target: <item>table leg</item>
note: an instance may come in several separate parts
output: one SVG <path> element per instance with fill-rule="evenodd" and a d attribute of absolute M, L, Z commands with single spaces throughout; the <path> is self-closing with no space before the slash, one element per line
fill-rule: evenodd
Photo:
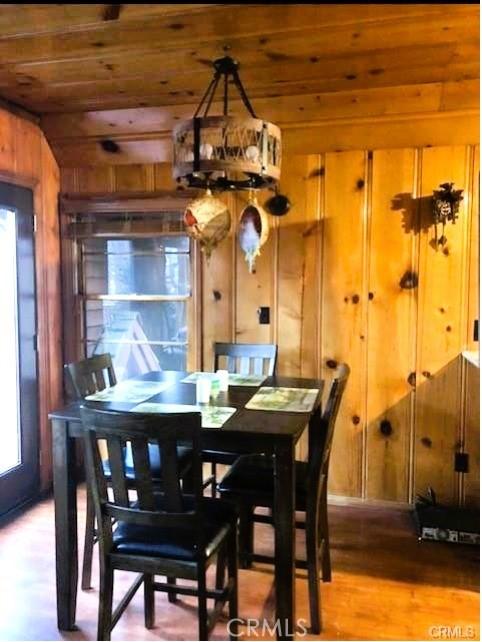
<path fill-rule="evenodd" d="M 75 630 L 75 623 L 78 571 L 77 512 L 75 438 L 69 436 L 67 422 L 53 419 L 52 423 L 53 443 L 53 469 L 55 516 L 56 562 L 57 614 L 57 622 L 59 630 Z"/>
<path fill-rule="evenodd" d="M 277 638 L 283 640 L 290 640 L 294 639 L 295 619 L 295 454 L 294 445 L 291 441 L 287 440 L 276 445 L 275 450 L 275 478 L 274 509 L 273 513 L 275 529 L 275 577 Z"/>

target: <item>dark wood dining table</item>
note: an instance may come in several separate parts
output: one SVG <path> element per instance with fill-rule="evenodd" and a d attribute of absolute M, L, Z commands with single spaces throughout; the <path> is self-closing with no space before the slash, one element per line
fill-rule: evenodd
<path fill-rule="evenodd" d="M 295 629 L 295 447 L 305 429 L 309 429 L 309 442 L 317 438 L 316 432 L 320 430 L 318 417 L 321 410 L 323 380 L 281 377 L 266 378 L 262 385 L 276 387 L 315 388 L 319 391 L 312 412 L 299 412 L 248 410 L 244 407 L 258 388 L 245 386 L 230 386 L 228 392 L 221 392 L 211 403 L 220 406 L 235 407 L 236 411 L 220 429 L 202 428 L 202 448 L 251 453 L 265 453 L 274 456 L 275 500 L 273 513 L 275 537 L 275 578 L 276 614 L 278 639 L 293 639 Z M 77 506 L 77 489 L 76 440 L 82 437 L 82 426 L 80 421 L 79 402 L 74 402 L 49 414 L 52 424 L 55 515 L 57 612 L 58 629 L 75 630 L 78 573 Z M 149 381 L 169 381 L 172 385 L 146 401 L 171 404 L 196 405 L 196 384 L 181 382 L 189 373 L 174 371 L 156 371 L 138 378 Z M 119 410 L 131 410 L 137 403 L 105 402 L 89 402 L 97 407 Z"/>

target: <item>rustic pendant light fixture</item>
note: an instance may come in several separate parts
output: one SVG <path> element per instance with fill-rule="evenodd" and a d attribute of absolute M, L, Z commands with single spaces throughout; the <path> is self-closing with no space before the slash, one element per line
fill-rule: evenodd
<path fill-rule="evenodd" d="M 214 75 L 192 119 L 179 123 L 173 130 L 174 155 L 173 164 L 173 176 L 180 183 L 188 187 L 205 188 L 215 191 L 254 189 L 274 187 L 279 179 L 281 160 L 281 132 L 277 126 L 264 120 L 257 118 L 238 75 L 238 63 L 229 56 L 214 61 Z M 234 116 L 229 114 L 229 85 L 235 85 L 249 116 Z M 210 111 L 217 89 L 221 85 L 223 89 L 223 115 L 211 115 Z"/>

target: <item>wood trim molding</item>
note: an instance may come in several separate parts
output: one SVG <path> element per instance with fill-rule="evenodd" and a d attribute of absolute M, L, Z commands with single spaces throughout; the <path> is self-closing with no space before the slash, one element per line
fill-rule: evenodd
<path fill-rule="evenodd" d="M 298 120 L 290 122 L 281 122 L 280 127 L 282 132 L 292 130 L 319 127 L 363 125 L 368 125 L 406 121 L 415 121 L 446 118 L 465 118 L 479 115 L 480 110 L 472 108 L 457 110 L 425 112 L 412 112 L 408 113 L 398 112 L 380 115 L 329 117 L 306 120 Z M 153 129 L 148 131 L 130 132 L 115 132 L 108 134 L 99 134 L 83 135 L 81 139 L 77 136 L 50 137 L 50 144 L 55 147 L 68 147 L 77 146 L 81 141 L 82 145 L 93 144 L 99 144 L 107 138 L 117 144 L 150 141 L 170 141 L 172 137 L 172 129 Z"/>
<path fill-rule="evenodd" d="M 331 494 L 328 494 L 328 504 L 335 506 L 342 506 L 362 508 L 364 507 L 374 509 L 385 510 L 388 508 L 394 510 L 399 510 L 404 512 L 408 512 L 412 510 L 412 505 L 408 503 L 394 501 L 370 499 L 365 499 L 354 497 L 343 496 Z"/>
<path fill-rule="evenodd" d="M 60 199 L 61 214 L 85 214 L 102 212 L 111 213 L 127 211 L 134 212 L 158 212 L 183 209 L 198 194 L 198 190 L 166 190 L 146 193 L 142 192 L 136 192 L 124 193 L 120 192 L 95 194 L 63 194 Z"/>
<path fill-rule="evenodd" d="M 288 129 L 283 132 L 283 146 L 290 154 L 306 154 L 364 149 L 374 150 L 379 149 L 392 149 L 410 147 L 430 147 L 454 145 L 473 145 L 479 142 L 480 117 L 478 112 L 467 114 L 463 116 L 449 112 L 414 118 L 397 117 L 384 120 L 374 119 L 370 122 L 360 121 L 351 123 L 347 122 L 341 124 L 302 126 Z"/>
<path fill-rule="evenodd" d="M 39 179 L 35 177 L 20 175 L 16 173 L 4 170 L 0 170 L 0 181 L 5 182 L 34 190 L 35 190 L 39 183 Z"/>
<path fill-rule="evenodd" d="M 0 108 L 4 110 L 17 117 L 22 118 L 31 122 L 35 124 L 35 125 L 39 125 L 41 120 L 40 116 L 24 108 L 9 100 L 0 97 Z"/>
<path fill-rule="evenodd" d="M 99 144 L 107 139 L 112 142 L 120 144 L 122 143 L 137 142 L 157 140 L 171 140 L 172 136 L 172 129 L 154 129 L 143 132 L 113 132 L 108 135 L 104 134 L 89 134 L 83 135 L 81 139 L 78 135 L 57 137 L 52 137 L 50 143 L 55 146 L 70 147 L 78 145 L 79 143 L 86 144 Z M 115 156 L 115 152 L 110 152 L 111 156 Z"/>
<path fill-rule="evenodd" d="M 283 148 L 285 154 L 305 154 L 347 150 L 438 146 L 460 144 L 479 144 L 479 110 L 468 109 L 459 111 L 405 114 L 319 120 L 282 126 Z M 50 141 L 60 167 L 79 167 L 109 165 L 126 165 L 170 162 L 172 158 L 172 143 L 166 132 L 153 131 L 133 134 L 122 134 L 112 135 L 112 140 L 119 144 L 119 152 L 114 154 L 103 151 L 97 141 L 97 137 L 79 138 L 76 143 L 71 139 L 68 144 L 59 139 Z"/>
<path fill-rule="evenodd" d="M 462 119 L 473 116 L 479 116 L 481 110 L 473 108 L 459 110 L 424 112 L 398 113 L 369 116 L 349 117 L 339 117 L 325 118 L 285 123 L 282 126 L 282 130 L 304 129 L 314 127 L 320 127 L 346 125 L 346 126 L 357 125 L 370 125 L 406 121 L 410 122 L 415 121 L 422 121 L 436 119 L 453 118 Z"/>

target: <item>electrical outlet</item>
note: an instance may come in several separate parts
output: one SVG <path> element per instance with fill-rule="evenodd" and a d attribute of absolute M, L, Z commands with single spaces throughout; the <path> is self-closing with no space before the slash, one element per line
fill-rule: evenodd
<path fill-rule="evenodd" d="M 258 310 L 259 324 L 270 324 L 270 308 L 268 307 L 260 307 Z"/>

